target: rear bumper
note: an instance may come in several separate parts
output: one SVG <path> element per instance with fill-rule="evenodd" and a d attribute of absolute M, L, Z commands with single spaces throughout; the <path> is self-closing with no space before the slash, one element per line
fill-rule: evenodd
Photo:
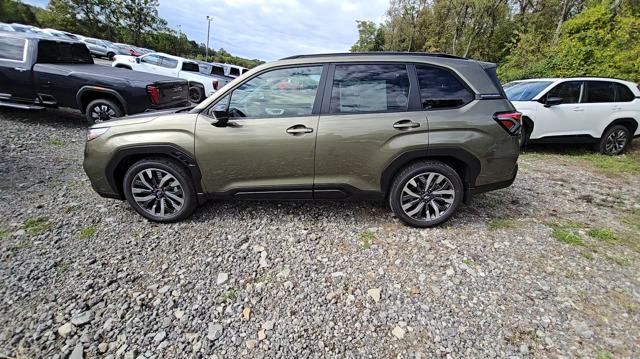
<path fill-rule="evenodd" d="M 471 195 L 473 195 L 491 191 L 500 189 L 508 187 L 512 185 L 517 175 L 518 171 L 518 166 L 517 163 L 513 170 L 511 178 L 505 181 L 497 182 L 474 187 L 468 189 L 464 199 L 470 199 Z"/>

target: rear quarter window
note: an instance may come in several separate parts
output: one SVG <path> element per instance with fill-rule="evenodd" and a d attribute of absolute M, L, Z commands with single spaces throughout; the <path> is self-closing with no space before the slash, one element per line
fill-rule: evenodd
<path fill-rule="evenodd" d="M 199 66 L 197 63 L 187 62 L 183 62 L 182 69 L 182 71 L 197 72 L 199 72 Z"/>
<path fill-rule="evenodd" d="M 40 41 L 38 44 L 38 54 L 37 63 L 58 63 L 81 64 L 93 64 L 93 60 L 89 51 L 85 44 L 79 43 L 60 42 L 52 41 Z"/>
<path fill-rule="evenodd" d="M 635 96 L 631 90 L 625 85 L 618 83 L 616 83 L 616 88 L 617 92 L 616 101 L 619 102 L 629 102 L 634 100 Z"/>
<path fill-rule="evenodd" d="M 416 69 L 420 90 L 421 103 L 424 110 L 437 110 L 458 108 L 467 104 L 474 99 L 474 94 L 452 73 L 448 70 L 441 68 L 425 65 L 416 65 Z"/>
<path fill-rule="evenodd" d="M 0 40 L 0 60 L 24 61 L 25 48 L 26 44 L 26 40 L 22 39 L 7 37 L 2 37 Z"/>

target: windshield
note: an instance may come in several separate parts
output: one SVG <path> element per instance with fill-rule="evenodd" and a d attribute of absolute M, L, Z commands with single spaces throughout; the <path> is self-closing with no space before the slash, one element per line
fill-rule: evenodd
<path fill-rule="evenodd" d="M 37 63 L 49 63 L 58 64 L 62 63 L 73 64 L 94 64 L 90 53 L 85 44 L 49 41 L 40 41 L 38 44 L 38 54 Z"/>
<path fill-rule="evenodd" d="M 550 81 L 528 81 L 526 82 L 518 82 L 514 84 L 509 83 L 504 86 L 504 89 L 507 95 L 507 98 L 511 101 L 530 101 L 544 89 L 553 83 Z"/>

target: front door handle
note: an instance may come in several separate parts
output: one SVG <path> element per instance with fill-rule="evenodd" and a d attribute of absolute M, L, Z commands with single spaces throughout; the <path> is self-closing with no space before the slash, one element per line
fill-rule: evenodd
<path fill-rule="evenodd" d="M 420 124 L 416 122 L 414 122 L 410 120 L 402 120 L 395 123 L 394 123 L 393 127 L 396 129 L 402 130 L 411 128 L 415 128 L 420 127 Z"/>
<path fill-rule="evenodd" d="M 286 131 L 287 133 L 295 136 L 296 135 L 300 135 L 313 132 L 313 129 L 300 124 L 301 125 L 295 125 L 291 127 L 289 127 Z"/>
<path fill-rule="evenodd" d="M 573 111 L 578 112 L 584 112 L 584 109 L 582 108 L 574 108 Z"/>

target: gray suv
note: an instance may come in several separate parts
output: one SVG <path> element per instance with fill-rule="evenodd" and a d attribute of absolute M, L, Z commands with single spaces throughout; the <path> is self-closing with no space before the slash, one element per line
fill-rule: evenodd
<path fill-rule="evenodd" d="M 461 203 L 470 199 L 473 194 L 509 186 L 515 180 L 519 150 L 520 115 L 507 99 L 496 77 L 494 64 L 439 54 L 411 53 L 347 53 L 295 56 L 257 67 L 225 86 L 195 108 L 162 114 L 149 114 L 126 120 L 104 122 L 90 128 L 86 146 L 84 167 L 95 190 L 103 196 L 127 200 L 138 213 L 152 221 L 169 222 L 187 218 L 203 200 L 225 198 L 269 200 L 274 199 L 302 200 L 385 199 L 398 218 L 411 226 L 422 227 L 438 225 L 452 216 Z"/>

